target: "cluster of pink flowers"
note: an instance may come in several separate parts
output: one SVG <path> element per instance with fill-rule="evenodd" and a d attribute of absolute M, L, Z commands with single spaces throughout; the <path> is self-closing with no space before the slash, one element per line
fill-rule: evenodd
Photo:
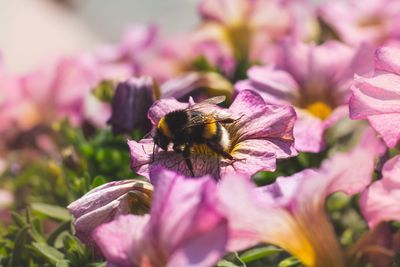
<path fill-rule="evenodd" d="M 74 224 L 77 236 L 84 242 L 100 251 L 110 266 L 126 267 L 139 266 L 213 266 L 227 253 L 247 249 L 261 243 L 277 245 L 294 256 L 305 266 L 328 267 L 353 266 L 358 259 L 371 256 L 370 247 L 381 246 L 372 238 L 364 238 L 348 249 L 342 248 L 325 209 L 326 199 L 335 192 L 342 192 L 350 196 L 360 194 L 358 201 L 361 213 L 370 229 L 369 234 L 385 222 L 400 221 L 400 156 L 397 149 L 400 136 L 400 48 L 400 2 L 375 0 L 360 1 L 352 0 L 314 2 L 303 0 L 201 0 L 199 7 L 201 23 L 191 34 L 160 42 L 155 27 L 133 27 L 118 45 L 106 45 L 89 55 L 65 58 L 36 72 L 21 76 L 9 75 L 0 64 L 0 133 L 12 127 L 24 130 L 67 117 L 77 126 L 88 120 L 98 125 L 110 123 L 115 134 L 129 133 L 136 129 L 151 133 L 139 141 L 128 140 L 132 171 L 145 177 L 148 181 L 130 180 L 109 183 L 94 189 L 68 206 L 75 219 Z M 210 104 L 208 112 L 231 117 L 235 123 L 222 124 L 229 137 L 229 145 L 226 151 L 233 160 L 201 148 L 193 148 L 190 158 L 193 168 L 192 172 L 183 157 L 170 146 L 162 150 L 154 144 L 154 130 L 165 115 L 171 112 L 190 108 L 208 97 L 226 95 L 228 108 Z M 325 152 L 331 152 L 318 168 L 306 168 L 290 176 L 277 178 L 272 184 L 256 187 L 251 178 L 259 171 L 274 172 L 281 162 L 305 153 Z M 369 124 L 359 122 L 362 132 L 351 148 L 340 152 L 330 150 L 328 135 L 342 127 L 353 127 L 349 120 L 367 120 Z M 116 88 L 111 108 L 94 100 L 91 89 L 105 78 L 121 81 Z M 388 266 L 398 248 L 384 247 L 389 253 L 379 255 L 378 266 Z"/>

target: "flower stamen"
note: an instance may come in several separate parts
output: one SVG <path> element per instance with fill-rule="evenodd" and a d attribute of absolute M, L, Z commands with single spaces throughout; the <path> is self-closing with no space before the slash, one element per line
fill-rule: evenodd
<path fill-rule="evenodd" d="M 306 106 L 306 110 L 316 117 L 317 117 L 323 120 L 327 118 L 332 112 L 332 108 L 327 104 L 321 101 L 316 101 Z"/>

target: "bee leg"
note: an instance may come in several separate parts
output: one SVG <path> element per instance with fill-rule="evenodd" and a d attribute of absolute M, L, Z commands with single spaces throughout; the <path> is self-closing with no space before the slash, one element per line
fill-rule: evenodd
<path fill-rule="evenodd" d="M 224 150 L 222 146 L 221 147 L 218 143 L 208 142 L 207 141 L 207 146 L 212 150 L 223 157 L 229 159 L 229 160 L 233 160 L 233 158 L 229 153 Z"/>
<path fill-rule="evenodd" d="M 190 172 L 192 177 L 194 177 L 195 176 L 193 171 L 193 167 L 192 163 L 190 159 L 190 146 L 187 144 L 186 144 L 182 153 L 183 156 L 187 166 Z"/>

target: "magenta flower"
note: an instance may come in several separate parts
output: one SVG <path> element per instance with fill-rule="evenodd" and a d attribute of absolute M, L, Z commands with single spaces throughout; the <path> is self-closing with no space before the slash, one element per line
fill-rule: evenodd
<path fill-rule="evenodd" d="M 373 183 L 362 195 L 360 201 L 361 210 L 369 225 L 372 228 L 377 226 L 380 221 L 400 221 L 400 156 L 397 156 L 386 162 L 382 170 L 382 179 Z"/>
<path fill-rule="evenodd" d="M 365 47 L 356 52 L 341 43 L 331 41 L 319 46 L 286 42 L 282 45 L 279 59 L 276 66 L 252 67 L 248 72 L 249 79 L 235 84 L 235 88 L 238 92 L 248 89 L 253 89 L 260 93 L 268 103 L 291 105 L 295 107 L 298 118 L 294 130 L 296 149 L 309 152 L 320 152 L 324 147 L 324 131 L 346 114 L 348 98 L 350 93 L 349 87 L 354 73 L 363 73 L 369 70 L 370 53 Z"/>
<path fill-rule="evenodd" d="M 178 266 L 213 266 L 224 254 L 227 241 L 227 223 L 225 219 L 215 208 L 215 194 L 216 186 L 215 182 L 210 176 L 194 179 L 189 179 L 171 171 L 156 169 L 152 175 L 152 180 L 155 184 L 154 195 L 150 215 L 140 216 L 131 215 L 121 216 L 114 221 L 100 226 L 95 230 L 93 237 L 110 266 L 122 267 L 143 266 L 149 267 Z"/>
<path fill-rule="evenodd" d="M 389 0 L 385 1 L 377 0 L 366 0 L 362 1 L 354 0 L 339 1 L 323 1 L 320 7 L 320 15 L 323 21 L 329 25 L 334 30 L 341 40 L 349 44 L 356 46 L 364 42 L 367 42 L 375 46 L 384 44 L 394 39 L 400 40 L 400 2 L 396 0 Z"/>
<path fill-rule="evenodd" d="M 352 88 L 353 93 L 350 100 L 350 117 L 353 119 L 368 119 L 370 125 L 382 136 L 388 147 L 394 147 L 400 138 L 400 134 L 398 128 L 400 124 L 400 98 L 399 94 L 400 90 L 400 49 L 386 47 L 382 47 L 376 51 L 375 60 L 375 75 L 372 77 L 364 77 L 356 76 L 355 80 L 356 84 Z"/>
<path fill-rule="evenodd" d="M 111 221 L 120 214 L 145 214 L 149 211 L 153 187 L 150 183 L 138 180 L 126 180 L 124 181 L 117 181 L 108 183 L 98 187 L 90 191 L 82 197 L 76 200 L 67 207 L 74 217 L 74 222 L 73 224 L 78 238 L 83 242 L 88 244 L 92 243 L 91 233 L 98 226 L 104 223 Z"/>
<path fill-rule="evenodd" d="M 227 152 L 234 158 L 233 162 L 222 158 L 217 155 L 205 145 L 194 146 L 190 158 L 193 164 L 195 176 L 211 175 L 217 179 L 226 173 L 239 172 L 249 176 L 260 170 L 274 170 L 276 166 L 276 159 L 285 158 L 296 155 L 293 145 L 293 127 L 296 117 L 292 108 L 288 106 L 270 105 L 265 103 L 261 96 L 255 92 L 245 90 L 236 97 L 229 109 L 223 109 L 211 106 L 209 112 L 220 112 L 237 120 L 233 123 L 224 125 L 230 137 L 230 144 Z M 139 142 L 128 141 L 131 152 L 131 167 L 140 175 L 149 176 L 149 172 L 156 166 L 161 166 L 175 170 L 188 176 L 191 174 L 181 154 L 174 152 L 170 147 L 167 152 L 156 149 L 153 161 L 153 153 L 154 143 L 152 139 L 143 139 Z M 172 99 L 163 99 L 156 102 L 150 109 L 148 115 L 153 125 L 157 125 L 160 119 L 166 114 L 175 110 L 187 108 L 188 104 L 182 103 Z"/>
<path fill-rule="evenodd" d="M 358 146 L 350 152 L 336 155 L 322 163 L 322 167 L 316 171 L 308 169 L 289 177 L 278 178 L 274 184 L 259 188 L 254 187 L 249 180 L 236 176 L 228 176 L 223 178 L 219 185 L 218 197 L 221 204 L 220 209 L 228 218 L 231 238 L 230 249 L 241 249 L 260 242 L 272 243 L 281 247 L 296 257 L 306 266 L 345 266 L 344 258 L 333 228 L 324 211 L 325 198 L 331 193 L 340 191 L 350 195 L 360 192 L 366 188 L 371 181 L 375 157 L 383 152 L 384 146 L 369 131 Z"/>

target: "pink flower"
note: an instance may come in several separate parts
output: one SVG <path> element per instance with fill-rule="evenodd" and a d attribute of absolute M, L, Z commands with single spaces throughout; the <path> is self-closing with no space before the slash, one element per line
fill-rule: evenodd
<path fill-rule="evenodd" d="M 396 221 L 400 221 L 400 156 L 397 156 L 386 162 L 382 170 L 382 179 L 375 182 L 362 194 L 360 201 L 361 210 L 369 225 L 372 228 L 377 226 L 379 222 L 395 220 Z"/>
<path fill-rule="evenodd" d="M 104 72 L 108 72 L 110 74 L 123 70 L 127 70 L 131 74 L 138 76 L 143 74 L 143 68 L 146 62 L 154 51 L 153 51 L 158 40 L 158 28 L 154 25 L 145 26 L 141 25 L 131 25 L 126 28 L 119 43 L 115 44 L 106 44 L 96 48 L 94 55 L 104 69 Z"/>
<path fill-rule="evenodd" d="M 286 2 L 273 0 L 272 1 L 258 0 L 250 1 L 244 0 L 203 0 L 199 6 L 199 12 L 203 19 L 203 21 L 199 29 L 195 34 L 200 40 L 212 41 L 220 45 L 225 54 L 240 62 L 249 58 L 252 60 L 269 59 L 274 56 L 269 51 L 273 51 L 276 43 L 289 36 L 295 39 L 308 40 L 312 39 L 318 32 L 318 27 L 311 5 L 307 5 L 302 1 L 290 1 Z"/>
<path fill-rule="evenodd" d="M 348 98 L 350 93 L 349 88 L 354 72 L 363 73 L 370 70 L 369 58 L 370 52 L 365 46 L 356 52 L 352 49 L 340 43 L 331 41 L 318 46 L 299 43 L 286 42 L 282 44 L 279 58 L 276 66 L 252 67 L 248 72 L 249 79 L 235 84 L 235 89 L 239 92 L 246 89 L 253 89 L 260 93 L 268 103 L 291 105 L 295 106 L 298 117 L 294 130 L 296 149 L 309 152 L 320 152 L 324 147 L 324 140 L 323 135 L 326 129 L 338 120 L 346 115 Z"/>
<path fill-rule="evenodd" d="M 340 0 L 338 1 L 323 1 L 320 7 L 320 13 L 322 20 L 330 26 L 338 34 L 340 39 L 349 44 L 356 46 L 364 42 L 374 45 L 381 45 L 391 40 L 400 38 L 400 2 L 396 0 L 388 0 L 384 1 L 378 0 L 366 0 L 362 1 L 354 0 Z"/>
<path fill-rule="evenodd" d="M 260 170 L 274 170 L 276 166 L 276 159 L 285 158 L 296 155 L 293 145 L 294 141 L 292 132 L 296 117 L 292 108 L 287 106 L 271 105 L 265 103 L 261 96 L 254 92 L 245 90 L 236 97 L 229 109 L 222 109 L 215 106 L 210 106 L 208 112 L 219 112 L 237 120 L 233 123 L 223 125 L 229 134 L 230 144 L 227 152 L 234 158 L 233 162 L 222 158 L 217 155 L 205 145 L 194 146 L 190 159 L 193 165 L 195 176 L 211 175 L 217 179 L 226 173 L 239 172 L 249 176 Z M 152 139 L 143 139 L 139 142 L 128 141 L 131 152 L 131 166 L 140 175 L 149 176 L 149 172 L 156 166 L 161 166 L 175 170 L 188 176 L 191 174 L 181 154 L 174 152 L 171 147 L 166 151 L 155 150 L 153 162 L 153 153 L 154 143 Z M 174 99 L 163 99 L 158 101 L 150 108 L 148 116 L 155 127 L 163 116 L 172 111 L 187 108 L 188 104 L 179 102 Z"/>
<path fill-rule="evenodd" d="M 222 47 L 215 43 L 209 42 L 201 42 L 197 37 L 192 34 L 186 34 L 188 35 L 176 36 L 163 42 L 159 50 L 155 52 L 153 56 L 148 58 L 147 62 L 144 63 L 142 67 L 142 73 L 154 77 L 159 82 L 164 82 L 168 80 L 187 73 L 196 70 L 196 61 L 202 58 L 206 59 L 211 68 L 217 67 L 225 73 L 230 74 L 232 73 L 234 65 L 233 59 L 228 57 Z M 186 44 L 182 47 L 182 43 Z"/>
<path fill-rule="evenodd" d="M 350 100 L 350 117 L 353 119 L 368 119 L 370 125 L 382 136 L 388 147 L 394 147 L 400 138 L 399 128 L 400 122 L 400 98 L 399 94 L 400 90 L 400 49 L 386 47 L 382 47 L 376 51 L 375 58 L 375 74 L 371 77 L 365 77 L 355 76 L 356 83 L 352 88 L 353 93 Z"/>
<path fill-rule="evenodd" d="M 95 230 L 93 237 L 110 266 L 124 267 L 141 266 L 161 267 L 166 266 L 211 266 L 216 263 L 218 259 L 224 255 L 227 241 L 227 222 L 214 207 L 216 185 L 213 179 L 209 176 L 193 179 L 188 179 L 171 171 L 156 169 L 152 175 L 155 186 L 154 195 L 150 215 L 140 216 L 131 215 L 121 216 L 114 221 L 100 226 Z"/>
<path fill-rule="evenodd" d="M 331 193 L 340 191 L 350 195 L 363 191 L 371 181 L 375 157 L 383 152 L 384 146 L 368 131 L 361 142 L 352 152 L 338 154 L 323 162 L 321 168 L 315 171 L 308 169 L 289 177 L 278 178 L 274 184 L 259 188 L 254 187 L 249 180 L 236 176 L 228 176 L 223 178 L 219 185 L 218 195 L 220 203 L 219 209 L 228 217 L 230 230 L 230 249 L 241 249 L 260 242 L 272 243 L 281 247 L 296 257 L 306 266 L 345 266 L 344 257 L 332 226 L 324 211 L 325 198 Z"/>
<path fill-rule="evenodd" d="M 122 68 L 114 68 L 101 63 L 98 59 L 91 55 L 76 56 L 61 58 L 54 62 L 29 73 L 21 75 L 7 75 L 1 69 L 0 80 L 1 89 L 0 96 L 0 118 L 5 118 L 5 122 L 0 122 L 0 131 L 6 127 L 1 124 L 17 126 L 20 130 L 28 130 L 40 124 L 48 125 L 57 120 L 68 117 L 72 124 L 77 125 L 87 120 L 98 126 L 105 126 L 107 120 L 109 116 L 109 108 L 95 99 L 91 92 L 94 86 L 104 79 L 110 79 L 123 78 L 130 75 L 130 71 Z"/>
<path fill-rule="evenodd" d="M 144 214 L 148 212 L 150 205 L 153 187 L 150 183 L 138 180 L 126 180 L 124 181 L 117 181 L 108 183 L 98 187 L 90 191 L 80 198 L 71 203 L 68 208 L 74 217 L 74 221 L 73 223 L 77 237 L 84 243 L 91 244 L 93 241 L 91 237 L 92 231 L 98 226 L 104 223 L 111 221 L 120 214 Z"/>

